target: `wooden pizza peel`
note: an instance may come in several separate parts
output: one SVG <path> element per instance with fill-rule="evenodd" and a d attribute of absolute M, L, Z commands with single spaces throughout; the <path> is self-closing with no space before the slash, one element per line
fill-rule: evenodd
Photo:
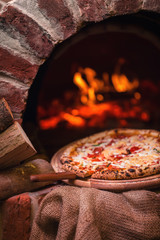
<path fill-rule="evenodd" d="M 62 165 L 60 161 L 60 158 L 63 153 L 70 144 L 62 148 L 56 153 L 53 156 L 51 160 L 51 165 L 56 173 L 52 173 L 35 175 L 30 176 L 31 181 L 56 181 L 61 180 L 67 184 L 75 186 L 84 187 L 94 188 L 99 189 L 106 190 L 114 192 L 120 192 L 132 190 L 139 190 L 143 189 L 147 190 L 151 190 L 160 188 L 160 174 L 154 175 L 148 177 L 144 177 L 135 179 L 123 180 L 106 180 L 87 178 L 84 179 L 77 176 L 73 173 L 63 171 Z"/>

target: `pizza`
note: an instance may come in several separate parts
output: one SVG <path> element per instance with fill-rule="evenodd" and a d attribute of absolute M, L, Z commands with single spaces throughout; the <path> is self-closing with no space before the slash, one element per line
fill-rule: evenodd
<path fill-rule="evenodd" d="M 152 175 L 160 173 L 160 132 L 155 130 L 124 129 L 112 129 L 114 130 L 105 131 L 95 134 L 77 141 L 69 145 L 64 151 L 60 158 L 61 163 L 64 170 L 71 172 L 76 173 L 77 176 L 84 178 L 88 177 L 92 178 L 103 179 L 115 180 L 120 179 L 130 179 L 143 177 Z"/>

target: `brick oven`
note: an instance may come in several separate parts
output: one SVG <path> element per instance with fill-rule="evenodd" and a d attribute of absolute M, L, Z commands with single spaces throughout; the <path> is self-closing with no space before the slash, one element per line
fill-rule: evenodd
<path fill-rule="evenodd" d="M 59 132 L 57 130 L 43 131 L 39 126 L 40 121 L 37 122 L 37 113 L 39 119 L 48 117 L 49 112 L 44 115 L 44 111 L 53 112 L 55 108 L 60 108 L 61 103 L 57 106 L 50 107 L 52 101 L 66 91 L 70 87 L 74 89 L 77 96 L 77 87 L 72 86 L 72 80 L 74 75 L 81 67 L 81 71 L 88 67 L 92 72 L 96 71 L 96 77 L 101 79 L 109 77 L 112 79 L 115 69 L 123 70 L 129 77 L 130 85 L 138 78 L 139 83 L 132 93 L 137 100 L 143 95 L 142 93 L 146 87 L 146 93 L 151 90 L 152 98 L 155 98 L 150 107 L 156 104 L 155 108 L 158 108 L 157 100 L 159 91 L 159 35 L 159 16 L 160 6 L 158 1 L 119 1 L 43 1 L 39 0 L 35 1 L 21 1 L 15 0 L 2 5 L 1 14 L 1 31 L 0 52 L 1 56 L 0 63 L 1 68 L 0 85 L 0 97 L 5 97 L 9 104 L 13 113 L 15 119 L 21 122 L 24 120 L 24 127 L 28 133 L 32 132 L 30 138 L 34 140 L 32 129 L 38 126 L 39 139 L 42 139 L 42 144 L 44 139 L 50 139 L 46 148 L 51 149 L 50 142 L 56 136 L 57 142 L 57 135 L 61 135 L 64 129 Z M 60 147 L 75 139 L 75 135 L 79 138 L 104 128 L 123 127 L 158 128 L 159 114 L 147 111 L 146 101 L 141 112 L 135 107 L 137 113 L 130 111 L 130 115 L 138 114 L 136 119 L 130 117 L 132 124 L 128 124 L 125 117 L 121 117 L 118 121 L 112 115 L 110 124 L 105 125 L 98 121 L 97 125 L 93 126 L 93 121 L 98 119 L 91 120 L 86 126 L 91 126 L 77 132 L 77 128 L 70 128 L 68 135 L 68 129 L 65 136 L 72 136 L 66 141 L 58 144 L 52 152 L 48 150 L 50 156 Z M 123 105 L 121 108 L 112 102 L 111 110 L 115 108 L 115 115 L 122 111 L 124 116 L 133 106 L 129 106 L 125 111 Z M 111 100 L 115 100 L 121 96 L 116 92 L 108 91 L 103 98 L 108 98 L 111 94 Z M 123 98 L 131 97 L 125 90 L 121 94 Z M 100 99 L 103 91 L 102 92 L 101 90 L 97 93 Z M 71 96 L 67 104 L 74 101 Z M 141 118 L 141 124 L 137 125 L 137 120 Z M 113 88 L 113 82 L 107 86 Z M 113 115 L 112 111 L 105 113 Z M 41 107 L 41 112 L 36 113 Z M 141 88 L 139 92 L 138 86 L 139 84 Z M 155 115 L 154 121 L 151 116 Z M 32 126 L 31 122 L 37 125 Z M 62 137 L 58 141 L 62 142 Z"/>
<path fill-rule="evenodd" d="M 50 157 L 61 147 L 74 140 L 107 128 L 124 127 L 160 129 L 159 124 L 160 119 L 159 104 L 160 84 L 159 80 L 160 62 L 160 41 L 159 37 L 160 13 L 160 0 L 145 0 L 141 1 L 121 0 L 46 0 L 15 0 L 11 1 L 0 1 L 1 12 L 0 17 L 0 98 L 5 97 L 12 111 L 15 120 L 21 123 L 27 134 L 39 152 L 44 152 Z M 34 206 L 34 214 L 41 199 L 49 190 L 45 192 L 18 196 L 9 199 L 4 205 L 4 239 L 8 238 L 7 232 L 10 213 L 5 213 L 6 209 L 13 210 L 13 206 L 22 200 L 26 208 L 26 213 L 21 215 L 26 215 L 26 219 L 32 219 L 30 203 Z M 15 230 L 13 221 L 11 225 L 12 239 L 18 239 L 18 236 L 23 236 L 23 239 L 28 239 L 30 228 L 28 221 L 25 226 L 21 226 L 22 234 Z M 13 219 L 18 215 L 15 208 Z"/>

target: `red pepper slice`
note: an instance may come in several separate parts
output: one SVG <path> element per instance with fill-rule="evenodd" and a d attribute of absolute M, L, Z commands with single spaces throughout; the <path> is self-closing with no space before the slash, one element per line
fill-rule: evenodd
<path fill-rule="evenodd" d="M 101 154 L 101 152 L 105 149 L 102 147 L 96 147 L 95 149 L 94 147 L 93 154 L 88 153 L 87 157 L 88 156 L 90 158 L 94 158 Z"/>
<path fill-rule="evenodd" d="M 114 142 L 115 144 L 115 140 L 113 138 L 106 146 L 106 147 L 111 146 Z"/>
<path fill-rule="evenodd" d="M 98 147 L 94 148 L 93 153 L 94 151 L 94 154 L 98 155 L 105 149 L 102 147 Z"/>
<path fill-rule="evenodd" d="M 111 158 L 114 158 L 114 160 L 118 160 L 123 158 L 123 156 L 121 155 L 111 155 Z"/>
<path fill-rule="evenodd" d="M 134 146 L 132 147 L 128 150 L 132 153 L 134 153 L 141 149 L 141 148 L 137 146 Z"/>
<path fill-rule="evenodd" d="M 94 154 L 89 154 L 88 152 L 87 157 L 92 158 L 94 158 L 98 155 Z"/>
<path fill-rule="evenodd" d="M 95 158 L 90 161 L 94 162 L 101 162 L 101 160 L 97 158 Z"/>

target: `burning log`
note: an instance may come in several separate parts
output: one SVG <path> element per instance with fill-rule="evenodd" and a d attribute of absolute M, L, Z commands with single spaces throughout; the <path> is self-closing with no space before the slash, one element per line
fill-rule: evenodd
<path fill-rule="evenodd" d="M 3 97 L 0 101 L 0 133 L 4 131 L 6 129 L 11 125 L 13 124 L 14 120 L 12 113 L 9 106 L 4 98 Z"/>
<path fill-rule="evenodd" d="M 18 122 L 14 122 L 13 124 L 0 134 L 0 169 L 18 165 L 20 163 L 24 160 L 36 154 L 36 151 L 29 139 L 22 128 Z"/>
<path fill-rule="evenodd" d="M 49 182 L 31 182 L 30 180 L 30 176 L 34 174 L 41 174 L 50 173 L 54 172 L 51 166 L 46 160 L 40 159 L 34 159 L 36 160 L 28 161 L 26 162 L 16 167 L 15 167 L 0 171 L 0 200 L 5 199 L 14 195 L 24 192 L 32 191 L 48 185 L 52 183 L 53 182 L 47 181 Z"/>

